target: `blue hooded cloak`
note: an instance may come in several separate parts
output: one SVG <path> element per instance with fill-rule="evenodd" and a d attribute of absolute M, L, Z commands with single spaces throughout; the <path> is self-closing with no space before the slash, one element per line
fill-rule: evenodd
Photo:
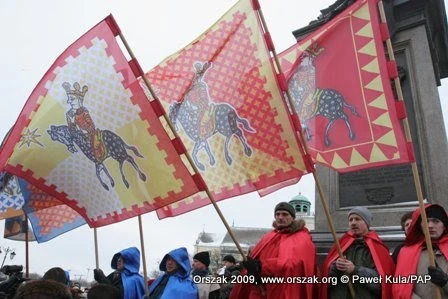
<path fill-rule="evenodd" d="M 181 248 L 175 249 L 166 254 L 160 264 L 159 269 L 165 272 L 164 274 L 159 276 L 151 285 L 149 291 L 149 295 L 153 291 L 166 275 L 170 275 L 163 293 L 160 299 L 168 299 L 172 298 L 181 299 L 198 299 L 198 291 L 197 287 L 191 279 L 189 274 L 191 270 L 191 265 L 186 248 L 182 247 Z M 178 271 L 172 274 L 166 273 L 166 264 L 168 257 L 170 257 L 178 263 L 179 267 Z"/>
<path fill-rule="evenodd" d="M 145 291 L 144 280 L 143 276 L 139 274 L 140 262 L 140 251 L 135 247 L 130 247 L 119 252 L 114 255 L 111 261 L 111 267 L 116 270 L 117 268 L 117 262 L 120 257 L 122 257 L 124 264 L 124 269 L 121 273 L 121 276 L 124 293 L 124 299 L 132 299 L 141 298 L 145 295 Z"/>

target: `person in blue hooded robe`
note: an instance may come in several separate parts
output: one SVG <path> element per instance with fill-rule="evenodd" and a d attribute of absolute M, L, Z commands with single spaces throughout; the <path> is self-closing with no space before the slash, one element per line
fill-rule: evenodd
<path fill-rule="evenodd" d="M 198 289 L 190 277 L 191 265 L 186 248 L 182 247 L 173 250 L 166 254 L 162 260 L 159 267 L 160 271 L 164 271 L 165 273 L 156 278 L 150 286 L 149 293 L 149 299 L 166 299 L 170 298 L 183 299 L 198 299 Z"/>
<path fill-rule="evenodd" d="M 145 294 L 145 288 L 143 276 L 139 274 L 140 262 L 140 251 L 135 247 L 130 247 L 119 252 L 114 255 L 111 261 L 111 266 L 115 271 L 110 274 L 106 277 L 101 269 L 94 269 L 94 277 L 97 282 L 102 283 L 110 284 L 119 289 L 124 299 L 141 299 Z"/>

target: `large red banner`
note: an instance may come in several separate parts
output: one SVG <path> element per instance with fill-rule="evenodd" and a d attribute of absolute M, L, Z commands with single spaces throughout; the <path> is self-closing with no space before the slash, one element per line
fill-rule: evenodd
<path fill-rule="evenodd" d="M 171 56 L 146 74 L 162 104 L 169 113 L 171 121 L 176 127 L 180 136 L 215 200 L 219 200 L 261 189 L 287 181 L 291 184 L 298 181 L 306 170 L 302 159 L 301 146 L 295 135 L 290 117 L 280 92 L 275 73 L 257 15 L 251 6 L 251 1 L 241 0 L 210 28 L 187 47 Z M 178 215 L 210 203 L 210 201 L 203 193 L 197 196 L 158 210 L 159 217 Z"/>
<path fill-rule="evenodd" d="M 304 130 L 306 142 L 314 161 L 331 167 L 340 172 L 347 172 L 372 167 L 411 162 L 413 149 L 406 144 L 397 109 L 397 104 L 392 89 L 391 80 L 396 74 L 396 66 L 388 63 L 384 50 L 384 44 L 382 32 L 387 27 L 380 22 L 376 0 L 357 1 L 332 20 L 280 55 L 281 66 L 288 79 L 288 86 L 297 112 Z"/>

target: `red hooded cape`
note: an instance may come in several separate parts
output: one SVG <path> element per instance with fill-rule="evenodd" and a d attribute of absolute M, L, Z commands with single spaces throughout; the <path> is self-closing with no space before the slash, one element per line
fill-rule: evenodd
<path fill-rule="evenodd" d="M 292 233 L 282 233 L 274 230 L 265 235 L 254 248 L 251 253 L 252 258 L 261 260 L 262 264 L 261 277 L 296 277 L 311 277 L 315 275 L 316 263 L 316 253 L 315 248 L 308 230 L 304 228 L 299 231 Z M 260 290 L 260 286 L 246 283 L 234 285 L 230 298 L 233 299 L 243 298 L 247 299 L 276 298 L 288 299 L 296 298 L 313 299 L 314 285 L 305 283 L 273 284 L 267 284 L 264 286 L 267 297 L 263 296 Z M 246 274 L 245 268 L 241 274 Z M 274 253 L 271 257 L 269 253 Z"/>
<path fill-rule="evenodd" d="M 419 208 L 414 211 L 411 224 L 405 242 L 405 246 L 402 247 L 398 256 L 395 276 L 407 276 L 416 274 L 418 264 L 423 247 L 425 244 L 425 239 L 420 227 L 421 221 L 421 212 Z M 410 283 L 406 284 L 401 283 L 392 285 L 393 298 L 402 299 L 411 299 L 414 284 Z M 448 236 L 446 233 L 436 242 L 439 248 L 445 257 L 448 257 Z M 425 206 L 425 211 L 429 206 L 440 206 L 433 204 L 429 204 Z"/>
<path fill-rule="evenodd" d="M 391 285 L 386 283 L 384 279 L 385 275 L 393 275 L 395 267 L 394 263 L 390 255 L 388 247 L 381 241 L 375 231 L 370 231 L 363 237 L 369 249 L 378 272 L 383 277 L 381 286 L 383 299 L 391 298 Z M 328 276 L 329 270 L 331 265 L 339 256 L 334 244 L 327 256 L 322 269 L 322 276 Z M 339 240 L 342 252 L 346 251 L 356 238 L 350 230 Z M 319 298 L 328 298 L 328 284 L 320 284 L 320 294 Z"/>

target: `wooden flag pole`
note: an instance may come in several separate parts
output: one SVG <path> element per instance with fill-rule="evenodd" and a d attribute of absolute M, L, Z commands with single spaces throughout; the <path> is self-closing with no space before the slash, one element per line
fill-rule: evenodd
<path fill-rule="evenodd" d="M 421 215 L 421 221 L 427 249 L 429 259 L 429 263 L 431 266 L 435 266 L 435 258 L 428 226 L 427 219 L 421 184 L 420 178 L 418 172 L 418 167 L 415 161 L 411 163 L 411 165 L 413 176 L 415 186 Z M 407 142 L 413 144 L 412 137 L 409 124 L 407 117 L 402 120 L 405 136 Z M 403 94 L 400 81 L 399 76 L 394 77 L 394 82 L 398 98 L 398 101 L 403 102 L 404 100 Z M 389 60 L 396 62 L 393 48 L 392 43 L 390 37 L 387 37 L 386 44 L 389 57 Z M 387 21 L 384 8 L 383 1 L 379 1 L 378 5 L 381 21 L 387 25 Z M 437 299 L 441 298 L 440 288 L 435 288 L 435 295 Z"/>
<path fill-rule="evenodd" d="M 322 205 L 329 225 L 330 229 L 339 257 L 344 258 L 342 250 L 337 236 L 332 217 L 331 217 L 327 203 L 327 200 L 320 182 L 315 171 L 312 172 L 320 197 Z M 275 49 L 273 45 L 271 50 L 278 73 L 279 74 L 283 74 L 279 60 Z M 257 10 L 262 25 L 266 34 L 270 35 L 267 26 L 264 16 L 259 5 Z M 306 155 L 309 156 L 309 150 L 305 141 L 304 135 L 302 130 L 298 130 L 300 139 L 303 146 L 303 150 Z M 294 104 L 290 93 L 288 89 L 286 89 L 286 93 L 288 102 L 292 112 L 297 115 L 297 113 L 294 108 Z M 355 292 L 351 281 L 349 281 L 348 285 L 351 296 L 355 299 Z"/>
<path fill-rule="evenodd" d="M 29 237 L 28 232 L 29 234 L 28 218 L 26 213 L 24 213 L 25 222 L 24 220 L 25 226 L 25 240 L 26 258 L 25 277 L 25 278 L 29 278 Z"/>
<path fill-rule="evenodd" d="M 95 256 L 95 268 L 98 269 L 99 269 L 99 264 L 98 247 L 98 243 L 97 232 L 97 228 L 95 227 L 93 228 L 94 232 L 94 240 Z"/>
<path fill-rule="evenodd" d="M 138 215 L 139 230 L 140 236 L 140 242 L 142 258 L 143 267 L 143 271 L 145 290 L 145 295 L 149 295 L 148 282 L 147 284 L 148 279 L 147 274 L 146 259 L 144 243 L 143 230 L 142 219 L 141 215 Z"/>
<path fill-rule="evenodd" d="M 230 226 L 221 211 L 204 181 L 203 180 L 198 169 L 195 164 L 189 153 L 185 149 L 184 153 L 189 163 L 193 169 L 195 174 L 199 180 L 201 186 L 197 186 L 206 193 L 208 197 L 215 209 L 229 234 L 236 246 L 243 259 L 246 260 L 245 254 L 242 248 L 236 238 Z M 142 74 L 141 77 L 149 91 L 154 100 L 160 103 L 160 101 L 151 86 L 148 80 L 144 74 Z M 176 139 L 181 140 L 176 131 L 165 111 L 162 108 L 163 113 L 163 117 L 165 120 Z M 119 35 L 131 58 L 136 60 L 134 55 L 122 33 L 120 31 Z"/>
<path fill-rule="evenodd" d="M 243 259 L 246 260 L 245 254 L 242 248 L 236 238 L 230 226 L 221 211 L 213 197 L 207 186 L 200 175 L 200 173 L 196 165 L 188 152 L 189 151 L 185 151 L 185 155 L 188 161 L 193 169 L 195 174 L 202 180 L 202 189 L 206 193 L 217 213 L 224 225 L 226 229 L 236 246 Z M 163 112 L 163 116 L 173 134 L 174 134 L 175 138 L 180 139 L 174 127 L 165 112 Z M 143 80 L 148 88 L 152 96 L 155 100 L 159 101 L 159 100 L 150 85 L 148 80 L 146 76 L 142 76 Z"/>

